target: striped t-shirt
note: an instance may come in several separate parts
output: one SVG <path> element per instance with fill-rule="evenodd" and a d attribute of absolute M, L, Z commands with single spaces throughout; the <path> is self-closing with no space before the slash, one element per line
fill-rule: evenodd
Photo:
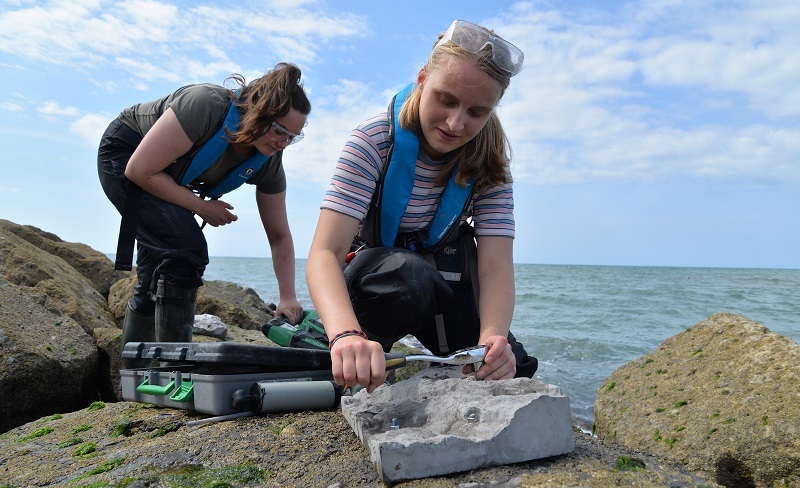
<path fill-rule="evenodd" d="M 388 114 L 383 113 L 366 120 L 352 131 L 338 160 L 330 186 L 324 197 L 321 208 L 339 212 L 361 221 L 366 215 L 380 175 L 385 165 L 390 143 Z M 461 217 L 462 223 L 472 216 L 476 236 L 493 236 L 514 237 L 513 196 L 512 183 L 492 187 L 473 195 L 470 203 Z M 411 198 L 401 221 L 399 232 L 412 232 L 426 229 L 430 225 L 444 189 L 444 185 L 434 185 L 443 163 L 430 160 L 420 148 L 416 163 L 415 180 Z"/>

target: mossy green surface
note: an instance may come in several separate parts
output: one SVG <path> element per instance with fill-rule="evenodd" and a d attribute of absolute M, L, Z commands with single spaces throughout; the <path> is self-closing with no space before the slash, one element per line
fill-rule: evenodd
<path fill-rule="evenodd" d="M 92 411 L 98 410 L 104 408 L 105 408 L 105 403 L 100 401 L 96 401 L 89 405 L 86 410 L 91 412 Z"/>
<path fill-rule="evenodd" d="M 241 486 L 250 486 L 263 482 L 275 475 L 271 472 L 255 466 L 246 464 L 237 466 L 228 466 L 210 469 L 199 467 L 183 467 L 175 471 L 162 474 L 159 482 L 164 486 L 171 488 L 217 488 Z"/>
<path fill-rule="evenodd" d="M 613 469 L 621 471 L 637 471 L 645 468 L 645 465 L 643 461 L 633 458 L 625 456 L 619 456 L 614 464 Z"/>
<path fill-rule="evenodd" d="M 82 424 L 71 432 L 73 435 L 82 432 L 92 429 L 92 426 L 86 424 Z"/>
<path fill-rule="evenodd" d="M 36 430 L 30 434 L 22 438 L 23 441 L 30 440 L 36 438 L 42 437 L 53 432 L 55 429 L 48 427 L 46 428 L 41 428 Z"/>
<path fill-rule="evenodd" d="M 122 465 L 125 461 L 125 458 L 115 458 L 104 462 L 99 466 L 76 479 L 81 480 L 95 475 L 111 471 Z"/>
<path fill-rule="evenodd" d="M 57 444 L 58 449 L 59 448 L 64 448 L 69 447 L 80 444 L 84 442 L 82 439 L 78 438 L 73 438 L 61 442 Z"/>
<path fill-rule="evenodd" d="M 74 457 L 80 457 L 88 455 L 96 451 L 96 447 L 95 443 L 89 442 L 84 442 L 76 448 L 72 455 Z"/>
<path fill-rule="evenodd" d="M 118 437 L 126 434 L 126 432 L 129 426 L 131 421 L 130 417 L 124 416 L 118 420 L 118 422 L 111 433 L 112 437 Z"/>
<path fill-rule="evenodd" d="M 155 430 L 150 436 L 151 438 L 160 437 L 172 432 L 176 431 L 182 426 L 178 423 L 168 423 Z"/>

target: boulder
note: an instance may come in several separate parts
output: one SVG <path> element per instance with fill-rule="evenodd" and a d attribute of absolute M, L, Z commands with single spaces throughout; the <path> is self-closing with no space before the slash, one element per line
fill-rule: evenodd
<path fill-rule="evenodd" d="M 104 297 L 108 296 L 110 287 L 113 283 L 130 274 L 130 272 L 118 271 L 114 269 L 114 263 L 104 254 L 91 248 L 85 244 L 67 242 L 63 241 L 57 236 L 33 226 L 16 224 L 7 220 L 0 219 L 0 229 L 6 232 L 11 233 L 41 250 L 54 256 L 58 256 L 92 283 L 93 287 Z"/>
<path fill-rule="evenodd" d="M 251 330 L 260 330 L 263 325 L 274 316 L 268 304 L 263 301 L 253 289 L 244 287 L 230 282 L 210 280 L 205 282 L 198 290 L 195 314 L 201 315 L 206 314 L 216 316 L 225 324 Z M 127 303 L 132 295 L 137 279 L 134 275 L 114 283 L 110 288 L 108 304 L 118 325 L 122 324 Z"/>
<path fill-rule="evenodd" d="M 111 285 L 108 297 L 108 308 L 112 313 L 116 324 L 121 328 L 128 302 L 132 295 L 134 287 L 138 280 L 136 275 L 133 272 L 131 275 L 119 280 Z"/>
<path fill-rule="evenodd" d="M 800 486 L 800 347 L 792 339 L 772 333 L 762 325 L 737 315 L 723 313 L 715 315 L 668 339 L 655 351 L 616 370 L 599 388 L 594 408 L 596 433 L 602 439 L 612 440 L 636 449 L 642 449 L 680 461 L 692 470 L 705 473 L 722 485 L 742 487 Z"/>
<path fill-rule="evenodd" d="M 16 286 L 0 276 L 0 432 L 56 412 L 67 412 L 80 409 L 97 399 L 98 363 L 98 352 L 93 340 L 74 319 L 51 310 L 43 305 L 48 300 L 47 296 L 33 289 Z"/>
<path fill-rule="evenodd" d="M 46 415 L 79 409 L 96 400 L 117 401 L 122 398 L 119 392 L 121 361 L 121 325 L 125 307 L 136 281 L 136 274 L 113 272 L 113 262 L 104 255 L 82 244 L 64 242 L 56 236 L 30 226 L 22 226 L 0 219 L 0 432 Z M 202 314 L 205 306 L 223 313 L 226 323 L 246 325 L 247 331 L 231 326 L 228 339 L 273 345 L 260 331 L 260 326 L 273 316 L 269 308 L 254 291 L 231 283 L 210 282 L 203 289 L 198 309 Z M 220 339 L 196 335 L 196 341 Z"/>
<path fill-rule="evenodd" d="M 219 318 L 224 324 L 250 330 L 260 330 L 264 324 L 274 317 L 272 311 L 252 288 L 247 288 L 227 281 L 204 281 L 204 286 L 200 287 L 197 300 L 196 313 L 213 315 Z"/>
<path fill-rule="evenodd" d="M 98 393 L 101 400 L 111 402 L 122 400 L 120 385 L 121 378 L 120 371 L 123 368 L 121 354 L 121 329 L 114 327 L 98 328 L 93 331 L 93 338 L 97 347 L 98 355 L 98 364 L 97 368 L 98 374 Z"/>
<path fill-rule="evenodd" d="M 41 296 L 40 305 L 56 314 L 61 314 L 71 318 L 89 335 L 97 327 L 107 327 L 114 324 L 114 319 L 108 308 L 106 299 L 91 281 L 65 260 L 35 245 L 0 226 L 0 272 L 9 283 L 37 293 Z"/>

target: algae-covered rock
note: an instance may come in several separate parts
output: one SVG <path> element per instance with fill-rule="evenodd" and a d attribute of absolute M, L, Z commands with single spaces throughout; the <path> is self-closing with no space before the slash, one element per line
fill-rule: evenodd
<path fill-rule="evenodd" d="M 719 483 L 728 486 L 800 486 L 800 347 L 791 339 L 773 333 L 761 325 L 738 315 L 718 314 L 665 341 L 657 350 L 618 369 L 600 387 L 594 409 L 597 435 L 637 449 L 643 449 L 678 460 L 692 469 L 706 472 Z"/>

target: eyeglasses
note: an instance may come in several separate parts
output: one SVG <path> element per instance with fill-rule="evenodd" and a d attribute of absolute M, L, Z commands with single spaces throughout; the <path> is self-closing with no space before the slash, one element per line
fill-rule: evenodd
<path fill-rule="evenodd" d="M 434 47 L 434 49 L 450 40 L 465 50 L 474 54 L 484 49 L 488 44 L 491 48 L 492 58 L 497 67 L 513 76 L 521 71 L 524 58 L 524 54 L 518 47 L 475 24 L 461 20 L 455 20 Z"/>
<path fill-rule="evenodd" d="M 303 131 L 297 134 L 293 133 L 277 122 L 273 121 L 267 133 L 278 142 L 286 142 L 290 145 L 298 142 L 303 139 L 304 135 Z"/>

